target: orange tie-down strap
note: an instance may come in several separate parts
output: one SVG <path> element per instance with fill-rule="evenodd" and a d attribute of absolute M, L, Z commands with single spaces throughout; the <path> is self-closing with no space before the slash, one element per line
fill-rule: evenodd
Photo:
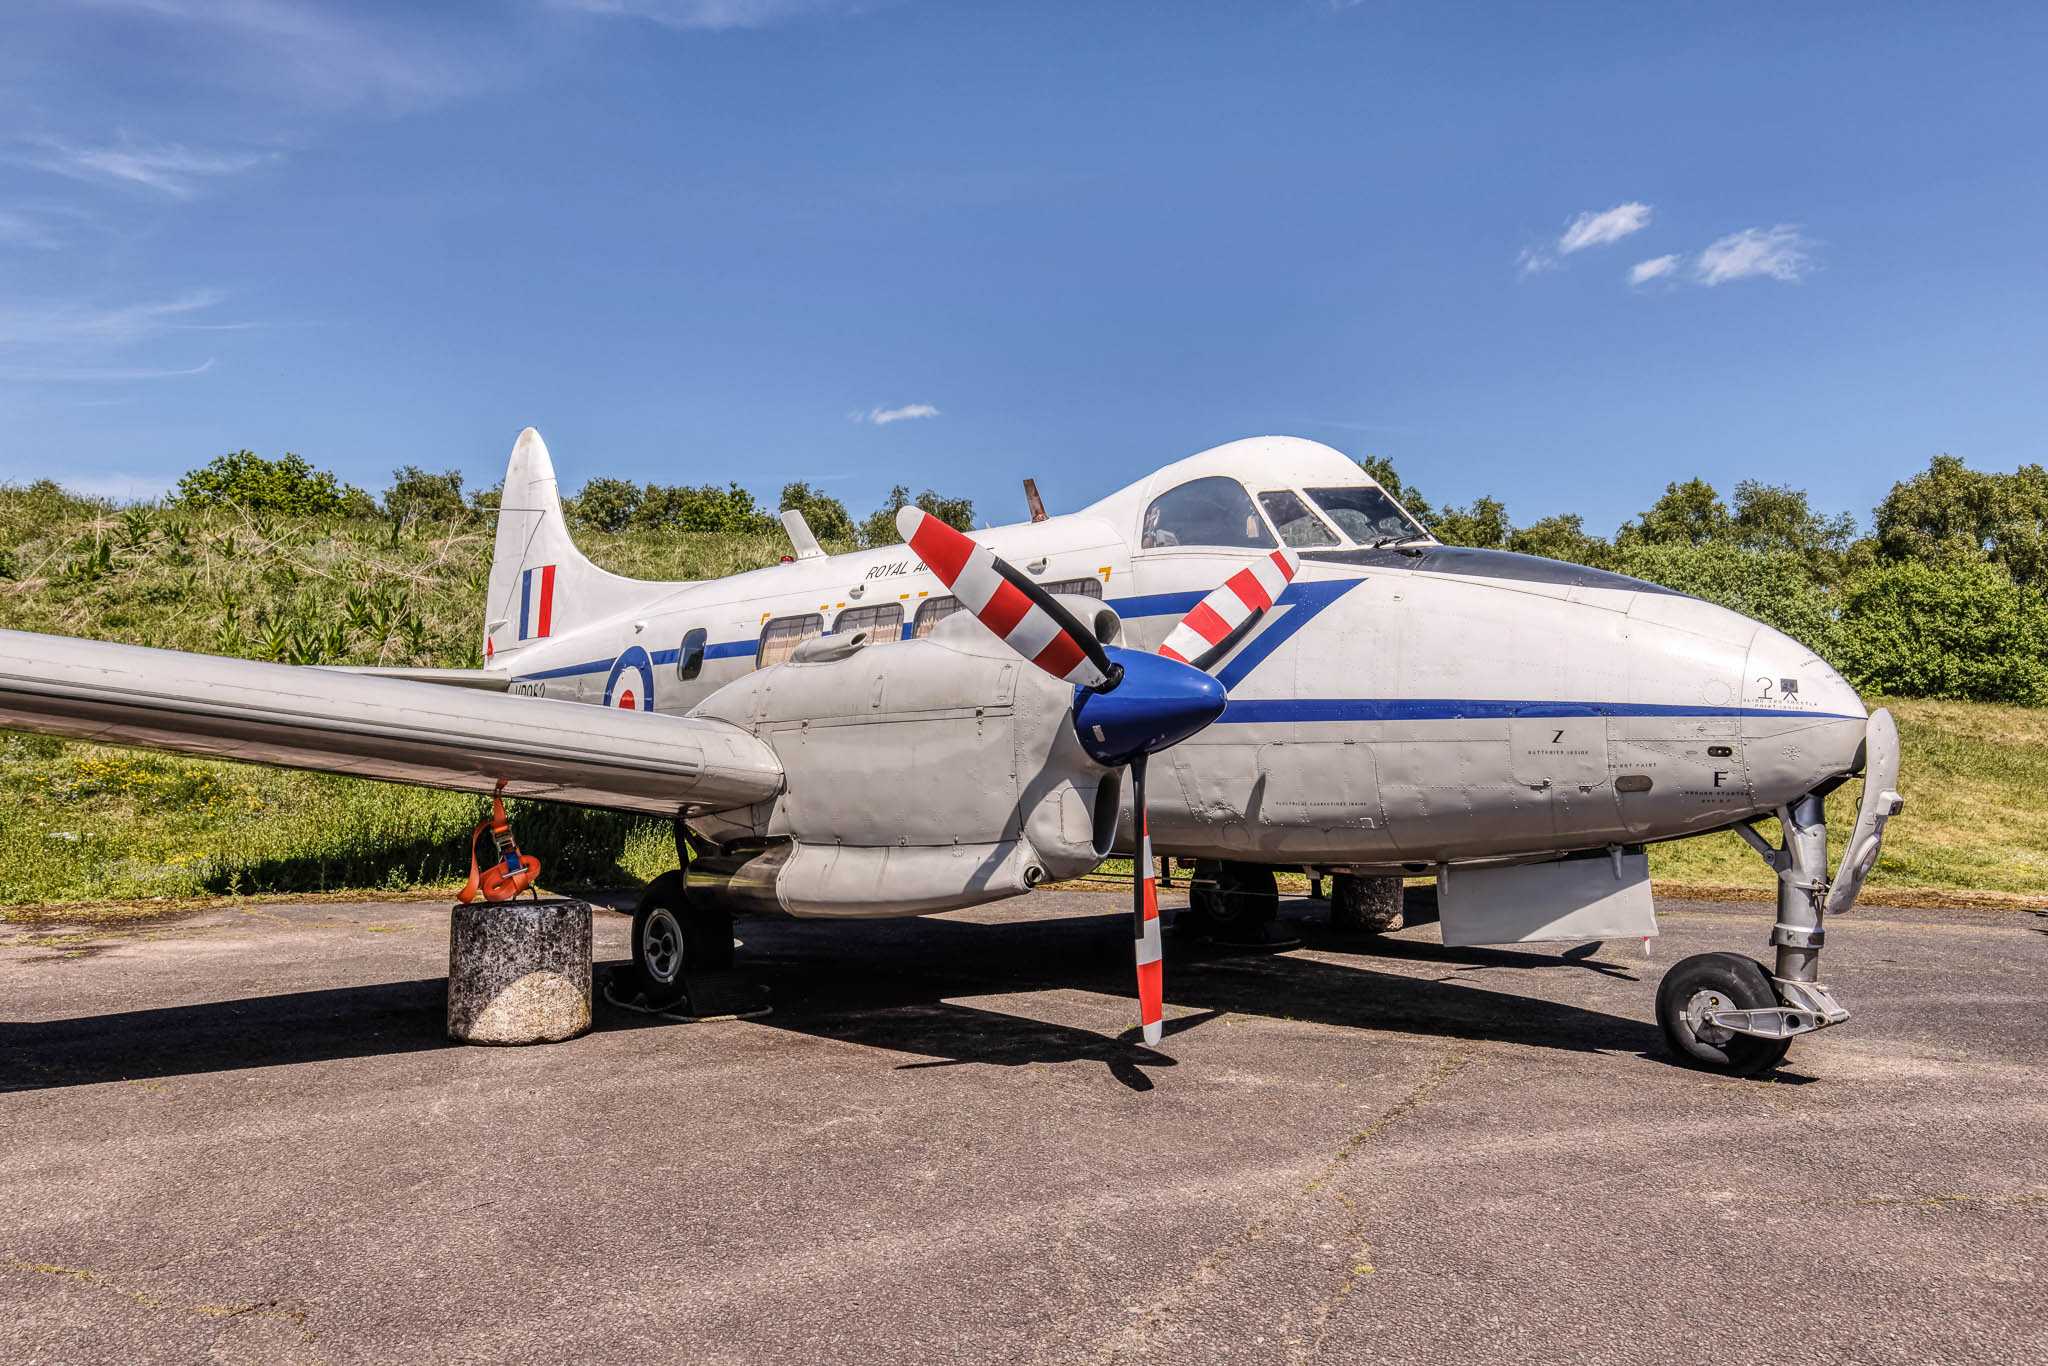
<path fill-rule="evenodd" d="M 489 902 L 507 901 L 530 888 L 538 878 L 541 866 L 538 860 L 521 852 L 513 839 L 502 799 L 494 796 L 492 819 L 473 827 L 469 878 L 457 897 L 462 903 L 471 903 L 480 897 Z M 476 846 L 486 830 L 490 831 L 497 856 L 490 864 L 479 866 Z"/>

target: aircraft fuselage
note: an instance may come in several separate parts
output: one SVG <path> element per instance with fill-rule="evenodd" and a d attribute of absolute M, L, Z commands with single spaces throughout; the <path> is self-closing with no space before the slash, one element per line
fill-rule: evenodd
<path fill-rule="evenodd" d="M 1650 842 L 1693 834 L 1774 810 L 1855 767 L 1867 715 L 1853 688 L 1812 651 L 1766 625 L 1658 586 L 1562 562 L 1427 543 L 1373 548 L 1344 535 L 1338 545 L 1299 546 L 1303 568 L 1272 610 L 1215 670 L 1231 699 L 1221 720 L 1171 752 L 1155 771 L 1149 805 L 1155 850 L 1182 856 L 1384 870 Z M 703 584 L 638 586 L 649 594 L 616 614 L 523 641 L 506 661 L 516 691 L 612 707 L 680 714 L 809 635 L 859 628 L 882 640 L 927 633 L 945 592 L 906 546 L 796 561 Z M 1122 618 L 1125 644 L 1151 650 L 1197 600 L 1257 553 L 1243 547 L 1148 542 L 1146 515 L 1161 493 L 1199 478 L 1237 478 L 1251 494 L 1372 481 L 1338 453 L 1310 443 L 1271 438 L 1237 443 L 1176 464 L 1080 513 L 977 532 L 975 537 L 1046 585 L 1087 586 Z M 518 624 L 529 631 L 540 620 L 528 604 Z"/>

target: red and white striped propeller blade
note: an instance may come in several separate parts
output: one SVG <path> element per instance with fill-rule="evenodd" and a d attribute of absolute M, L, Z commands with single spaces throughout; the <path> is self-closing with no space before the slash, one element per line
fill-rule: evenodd
<path fill-rule="evenodd" d="M 1292 551 L 1282 547 L 1252 562 L 1202 599 L 1171 631 L 1156 653 L 1206 671 L 1222 657 L 1277 599 L 1298 572 L 1300 560 Z"/>
<path fill-rule="evenodd" d="M 1146 1046 L 1158 1045 L 1163 1033 L 1163 944 L 1146 805 L 1146 755 L 1140 754 L 1132 762 L 1134 812 L 1137 829 L 1134 854 L 1134 938 L 1142 1039 Z"/>
<path fill-rule="evenodd" d="M 1110 660 L 1090 633 L 1042 589 L 1006 565 L 989 550 L 937 518 L 911 505 L 897 513 L 897 525 L 912 550 L 971 612 L 1018 653 L 1057 678 L 1085 688 L 1101 688 L 1111 677 Z"/>

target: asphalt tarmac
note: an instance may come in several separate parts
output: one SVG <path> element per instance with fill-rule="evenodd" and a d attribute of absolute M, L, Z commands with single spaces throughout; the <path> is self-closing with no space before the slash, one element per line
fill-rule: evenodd
<path fill-rule="evenodd" d="M 1471 1362 L 1558 1363 L 2029 1362 L 2048 1361 L 2048 918 L 2024 912 L 1869 910 L 1832 922 L 1823 973 L 1855 1016 L 1801 1042 L 1773 1078 L 1742 1082 L 1684 1069 L 1668 1058 L 1650 1013 L 1660 972 L 1709 948 L 1763 953 L 1766 908 L 1669 902 L 1652 957 L 1636 941 L 1565 953 L 1442 949 L 1431 926 L 1372 941 L 1334 937 L 1314 902 L 1288 902 L 1308 946 L 1279 956 L 1168 947 L 1168 1036 L 1157 1050 L 1135 1043 L 1128 920 L 1116 895 L 1064 891 L 924 921 L 742 925 L 742 959 L 773 983 L 778 1008 L 763 1020 L 679 1023 L 600 1006 L 595 1032 L 566 1044 L 507 1050 L 452 1045 L 441 1036 L 447 909 L 435 904 L 250 906 L 110 932 L 53 923 L 0 930 L 0 1362 L 684 1362 Z M 624 958 L 628 919 L 599 912 L 599 962 Z"/>

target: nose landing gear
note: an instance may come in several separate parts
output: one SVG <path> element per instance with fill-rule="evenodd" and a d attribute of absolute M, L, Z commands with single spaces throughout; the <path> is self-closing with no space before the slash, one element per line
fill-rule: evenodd
<path fill-rule="evenodd" d="M 1898 731 L 1888 712 L 1881 709 L 1870 716 L 1866 729 L 1864 788 L 1856 826 L 1833 881 L 1827 877 L 1827 836 L 1823 798 L 1812 792 L 1777 810 L 1784 841 L 1777 849 L 1746 823 L 1735 829 L 1778 873 L 1777 919 L 1770 940 L 1776 948 L 1776 972 L 1740 955 L 1713 952 L 1683 959 L 1667 973 L 1656 998 L 1659 1024 L 1674 1052 L 1693 1065 L 1751 1076 L 1783 1059 L 1793 1037 L 1843 1022 L 1850 1014 L 1818 979 L 1819 952 L 1825 940 L 1824 913 L 1849 910 L 1877 859 L 1885 824 L 1904 807 L 1896 788 L 1899 765 Z"/>

